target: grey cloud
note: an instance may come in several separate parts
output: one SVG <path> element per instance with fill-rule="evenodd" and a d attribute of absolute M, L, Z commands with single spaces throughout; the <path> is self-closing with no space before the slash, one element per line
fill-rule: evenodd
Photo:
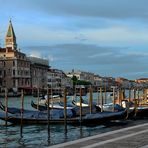
<path fill-rule="evenodd" d="M 148 64 L 147 58 L 144 54 L 140 54 L 140 56 L 137 54 L 128 54 L 129 49 L 127 47 L 123 48 L 119 47 L 101 47 L 96 45 L 90 44 L 61 44 L 61 45 L 37 47 L 29 47 L 26 49 L 32 50 L 36 50 L 40 52 L 41 52 L 45 51 L 45 55 L 52 55 L 53 58 L 58 60 L 52 61 L 54 62 L 50 64 L 54 67 L 65 70 L 69 70 L 73 69 L 73 68 L 92 72 L 103 75 L 110 76 L 118 77 L 119 76 L 133 76 L 137 77 L 139 72 L 146 73 L 146 67 Z"/>
<path fill-rule="evenodd" d="M 147 18 L 148 16 L 148 8 L 147 10 L 148 1 L 146 0 L 104 0 L 102 1 L 96 0 L 49 0 L 39 1 L 41 0 L 26 0 L 22 1 L 18 0 L 13 0 L 13 1 L 12 5 L 17 6 L 19 10 L 20 9 L 30 9 L 30 11 L 36 11 L 50 15 L 63 15 L 70 16 L 68 15 L 77 16 L 96 17 L 118 18 L 132 18 L 130 17 L 139 18 Z M 8 4 L 10 2 L 9 0 L 5 0 L 4 4 Z"/>

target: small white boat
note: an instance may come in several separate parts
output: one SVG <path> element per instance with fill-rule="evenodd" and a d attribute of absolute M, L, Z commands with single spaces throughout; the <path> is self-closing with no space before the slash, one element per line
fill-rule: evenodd
<path fill-rule="evenodd" d="M 50 103 L 57 102 L 61 100 L 62 96 L 58 95 L 52 95 L 54 96 L 49 96 Z M 47 100 L 47 95 L 43 96 L 45 97 L 40 98 L 39 105 L 45 105 L 46 104 L 48 99 Z"/>

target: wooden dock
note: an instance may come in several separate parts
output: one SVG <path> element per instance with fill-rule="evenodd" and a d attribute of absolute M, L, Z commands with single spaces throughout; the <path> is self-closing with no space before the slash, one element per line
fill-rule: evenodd
<path fill-rule="evenodd" d="M 148 123 L 143 123 L 145 124 L 140 124 L 138 125 L 125 128 L 104 133 L 97 135 L 92 136 L 73 141 L 68 142 L 56 145 L 50 146 L 50 148 L 99 148 L 97 147 L 104 148 L 148 148 Z"/>

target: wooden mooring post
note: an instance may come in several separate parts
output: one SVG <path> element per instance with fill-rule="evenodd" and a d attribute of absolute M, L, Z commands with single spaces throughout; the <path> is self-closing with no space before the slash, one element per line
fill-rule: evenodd
<path fill-rule="evenodd" d="M 40 92 L 39 87 L 37 90 L 37 110 L 39 110 L 39 100 L 40 94 L 39 96 Z"/>
<path fill-rule="evenodd" d="M 100 103 L 99 98 L 99 90 L 97 86 L 97 105 L 99 106 Z"/>
<path fill-rule="evenodd" d="M 82 121 L 82 88 L 80 88 L 80 124 Z"/>
<path fill-rule="evenodd" d="M 24 106 L 24 93 L 22 88 L 21 93 L 21 127 L 23 123 L 23 118 Z"/>
<path fill-rule="evenodd" d="M 49 125 L 50 120 L 50 116 L 49 103 L 50 105 L 49 98 L 49 88 L 47 86 L 47 115 L 48 125 Z"/>
<path fill-rule="evenodd" d="M 115 110 L 115 86 L 110 87 L 113 89 L 113 113 Z"/>
<path fill-rule="evenodd" d="M 8 99 L 7 95 L 8 91 L 6 87 L 5 89 L 5 125 L 7 126 L 8 113 Z"/>
<path fill-rule="evenodd" d="M 134 117 L 135 115 L 136 117 L 138 104 L 136 97 L 136 89 L 133 90 L 134 96 L 134 103 L 135 113 Z"/>
<path fill-rule="evenodd" d="M 131 88 L 129 88 L 129 93 L 128 96 L 129 94 L 128 99 L 129 103 L 131 100 Z"/>
<path fill-rule="evenodd" d="M 64 131 L 66 137 L 67 135 L 67 89 L 65 87 L 64 92 L 64 121 L 65 133 Z"/>
<path fill-rule="evenodd" d="M 66 125 L 67 121 L 67 91 L 65 87 L 64 92 L 64 122 Z"/>
<path fill-rule="evenodd" d="M 90 94 L 89 103 L 90 110 L 90 114 L 92 114 L 92 108 L 93 96 L 93 91 L 91 86 L 89 89 Z"/>
<path fill-rule="evenodd" d="M 104 102 L 106 105 L 107 101 L 107 88 L 105 87 L 107 87 L 105 83 L 104 90 Z"/>
<path fill-rule="evenodd" d="M 20 136 L 23 137 L 23 134 L 22 136 L 23 132 L 23 120 L 24 106 L 24 93 L 22 88 L 21 93 L 21 117 L 20 130 Z"/>
<path fill-rule="evenodd" d="M 49 97 L 49 87 L 47 85 L 47 120 L 48 134 L 48 140 L 47 140 L 49 144 L 50 142 L 50 118 L 51 118 L 49 106 L 50 102 Z"/>
<path fill-rule="evenodd" d="M 102 87 L 100 87 L 100 98 L 101 104 L 100 102 L 101 108 L 101 112 L 103 112 L 103 102 L 104 104 L 102 93 Z"/>

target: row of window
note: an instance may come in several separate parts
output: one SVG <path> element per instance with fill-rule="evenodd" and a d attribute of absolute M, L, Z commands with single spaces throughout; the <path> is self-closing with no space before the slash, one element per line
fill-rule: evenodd
<path fill-rule="evenodd" d="M 18 82 L 19 87 L 20 86 L 25 86 L 23 85 L 29 86 L 30 84 L 30 80 L 28 79 L 19 79 Z M 16 87 L 17 85 L 17 80 L 13 80 L 13 87 Z"/>
<path fill-rule="evenodd" d="M 14 68 L 15 66 L 22 67 L 30 67 L 30 63 L 28 62 L 21 61 L 19 62 L 15 61 L 14 60 L 12 64 Z M 7 63 L 9 65 L 11 63 L 4 61 L 0 63 L 4 66 L 2 67 L 6 67 Z"/>
<path fill-rule="evenodd" d="M 13 76 L 20 75 L 18 76 L 26 75 L 24 76 L 29 76 L 30 75 L 30 71 L 24 70 L 25 71 L 21 70 L 18 70 L 20 71 L 13 70 L 12 73 Z M 11 70 L 9 69 L 7 70 L 2 70 L 4 71 L 0 70 L 0 76 L 4 76 L 5 77 L 9 75 L 10 76 L 11 74 Z"/>

